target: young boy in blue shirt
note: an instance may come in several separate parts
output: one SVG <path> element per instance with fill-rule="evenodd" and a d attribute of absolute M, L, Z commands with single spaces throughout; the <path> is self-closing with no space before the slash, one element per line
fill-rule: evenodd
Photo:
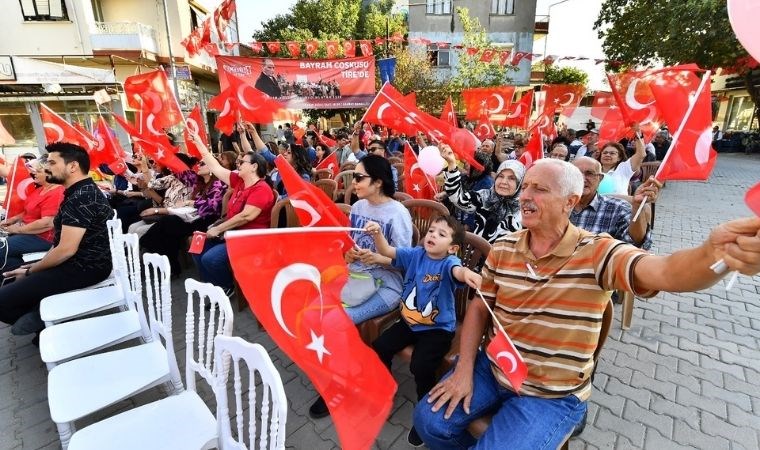
<path fill-rule="evenodd" d="M 462 266 L 459 258 L 455 255 L 464 240 L 463 226 L 453 216 L 442 216 L 434 219 L 422 240 L 422 246 L 411 248 L 395 248 L 390 246 L 381 232 L 378 224 L 371 222 L 366 225 L 365 231 L 373 235 L 378 253 L 392 259 L 392 266 L 404 270 L 404 287 L 400 306 L 402 319 L 394 324 L 373 342 L 373 348 L 390 371 L 392 357 L 408 345 L 414 345 L 410 366 L 416 384 L 418 401 L 436 384 L 436 372 L 450 348 L 456 327 L 455 290 L 465 284 L 480 289 L 481 276 L 469 269 Z M 408 435 L 408 442 L 416 447 L 423 444 L 413 426 Z"/>

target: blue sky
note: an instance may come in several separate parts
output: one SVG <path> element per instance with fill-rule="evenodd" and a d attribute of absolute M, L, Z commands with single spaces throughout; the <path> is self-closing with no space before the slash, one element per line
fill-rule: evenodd
<path fill-rule="evenodd" d="M 265 21 L 279 14 L 283 14 L 289 11 L 296 2 L 296 0 L 236 0 L 239 24 L 239 30 L 242 42 L 247 42 L 251 40 L 251 36 L 254 31 L 261 29 L 261 22 Z"/>

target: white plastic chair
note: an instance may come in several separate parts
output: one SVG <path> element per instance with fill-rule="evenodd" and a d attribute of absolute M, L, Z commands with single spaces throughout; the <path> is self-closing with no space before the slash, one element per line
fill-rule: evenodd
<path fill-rule="evenodd" d="M 186 332 L 186 344 L 189 349 L 186 373 L 187 391 L 128 411 L 83 428 L 72 436 L 68 450 L 99 450 L 107 448 L 111 450 L 131 449 L 152 450 L 169 450 L 204 449 L 218 447 L 217 439 L 218 425 L 210 409 L 196 393 L 195 376 L 200 375 L 214 391 L 220 379 L 226 379 L 225 368 L 229 367 L 229 357 L 220 364 L 214 356 L 218 351 L 214 346 L 214 339 L 232 335 L 233 313 L 228 299 L 221 288 L 189 279 L 185 283 L 188 294 L 188 328 Z M 198 337 L 198 360 L 194 355 L 196 332 Z M 203 309 L 207 298 L 211 306 L 209 312 Z M 196 331 L 195 309 L 198 307 L 198 326 Z M 193 301 L 197 294 L 199 302 Z"/>
<path fill-rule="evenodd" d="M 230 357 L 232 361 L 234 382 L 236 429 L 236 439 L 232 434 L 227 388 L 229 371 L 224 371 L 219 374 L 216 393 L 217 409 L 217 419 L 219 423 L 219 441 L 221 449 L 240 449 L 257 448 L 284 449 L 287 414 L 287 401 L 281 378 L 265 349 L 260 344 L 252 344 L 238 337 L 217 336 L 215 351 L 218 366 L 224 365 Z M 247 413 L 248 417 L 247 430 L 244 424 L 243 397 L 240 362 L 243 358 L 248 369 Z M 257 380 L 261 381 L 261 393 L 256 392 Z M 256 406 L 260 398 L 260 409 Z"/>
<path fill-rule="evenodd" d="M 142 337 L 144 342 L 151 342 L 152 338 L 143 307 L 141 275 L 138 259 L 139 255 L 139 237 L 135 234 L 122 235 L 117 245 L 122 245 L 127 255 L 128 275 L 122 268 L 115 271 L 120 278 L 120 285 L 128 288 L 126 294 L 128 310 L 111 314 L 66 322 L 48 327 L 41 332 L 39 341 L 41 358 L 47 365 L 49 370 L 60 363 L 96 352 L 133 339 Z"/>
<path fill-rule="evenodd" d="M 152 387 L 166 383 L 171 394 L 181 392 L 183 388 L 173 347 L 171 313 L 170 266 L 167 256 L 144 254 L 149 326 L 152 337 L 152 342 L 120 350 L 88 356 L 63 363 L 53 368 L 48 375 L 48 400 L 52 419 L 57 425 L 63 448 L 67 447 L 71 434 L 74 429 L 72 422 Z"/>
<path fill-rule="evenodd" d="M 139 267 L 139 252 L 132 255 L 126 253 L 121 242 L 124 236 L 121 231 L 121 221 L 117 219 L 111 219 L 107 221 L 114 271 L 113 280 L 109 278 L 91 287 L 67 292 L 46 297 L 40 302 L 40 316 L 47 326 L 74 319 L 115 308 L 126 309 L 128 284 L 122 285 L 122 280 L 114 274 L 118 272 L 129 273 L 129 281 L 133 284 L 139 281 L 139 272 L 136 280 L 128 268 L 134 266 Z"/>

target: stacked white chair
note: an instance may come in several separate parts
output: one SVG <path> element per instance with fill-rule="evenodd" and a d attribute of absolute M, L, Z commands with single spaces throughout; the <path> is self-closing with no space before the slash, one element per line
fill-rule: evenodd
<path fill-rule="evenodd" d="M 144 257 L 147 292 L 149 325 L 152 341 L 138 346 L 84 357 L 63 363 L 53 368 L 48 375 L 48 400 L 52 419 L 57 425 L 62 445 L 65 449 L 74 429 L 74 421 L 149 389 L 166 383 L 171 394 L 183 390 L 172 339 L 170 272 L 169 260 L 164 256 L 147 253 Z"/>
<path fill-rule="evenodd" d="M 127 297 L 128 285 L 123 285 L 121 280 L 117 273 L 129 273 L 129 264 L 136 264 L 139 268 L 139 254 L 134 254 L 129 262 L 122 243 L 121 221 L 117 219 L 111 219 L 107 221 L 114 272 L 111 277 L 89 288 L 54 295 L 44 298 L 40 304 L 40 316 L 47 326 L 82 317 L 115 308 L 125 309 L 128 301 Z M 130 283 L 139 282 L 130 277 Z"/>
<path fill-rule="evenodd" d="M 188 299 L 186 343 L 188 360 L 186 364 L 186 374 L 187 390 L 183 392 L 128 411 L 88 426 L 73 434 L 68 450 L 103 449 L 176 450 L 218 448 L 217 440 L 219 425 L 211 411 L 196 392 L 196 376 L 202 377 L 215 392 L 219 380 L 226 379 L 230 356 L 222 358 L 214 343 L 232 334 L 232 310 L 228 299 L 221 288 L 189 279 L 185 283 Z M 210 307 L 206 313 L 205 305 L 208 300 Z M 195 316 L 198 310 L 197 329 Z"/>
<path fill-rule="evenodd" d="M 122 235 L 116 245 L 125 247 L 114 250 L 126 253 L 126 273 L 123 267 L 116 270 L 120 285 L 126 288 L 127 310 L 111 314 L 71 321 L 49 326 L 40 333 L 40 357 L 47 365 L 49 370 L 59 363 L 90 354 L 136 338 L 142 338 L 144 342 L 150 342 L 152 337 L 143 308 L 141 276 L 139 262 L 139 237 L 135 234 Z"/>

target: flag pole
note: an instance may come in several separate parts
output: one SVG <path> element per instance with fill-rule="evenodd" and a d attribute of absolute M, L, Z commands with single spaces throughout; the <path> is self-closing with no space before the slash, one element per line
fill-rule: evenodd
<path fill-rule="evenodd" d="M 498 320 L 498 319 L 493 310 L 484 298 L 480 289 L 476 289 L 476 291 L 483 303 L 486 307 L 491 316 L 494 323 L 499 329 L 503 334 L 507 335 L 506 332 L 503 327 Z"/>
<path fill-rule="evenodd" d="M 707 70 L 704 74 L 692 101 L 691 101 L 678 129 L 676 131 L 671 142 L 669 149 L 654 176 L 656 180 L 658 177 L 665 166 L 671 155 L 673 150 L 678 142 L 688 120 L 692 113 L 694 108 L 710 77 L 711 71 Z M 633 218 L 634 223 L 637 220 L 646 203 L 646 199 L 645 197 Z"/>
<path fill-rule="evenodd" d="M 4 219 L 8 219 L 8 214 L 11 204 L 12 199 L 12 195 L 14 190 L 13 188 L 17 172 L 17 165 L 19 156 L 17 155 L 15 159 L 14 158 L 13 169 L 11 175 L 10 183 L 7 185 L 8 187 L 6 199 L 8 201 L 4 202 L 7 204 L 8 208 L 5 212 L 6 218 Z"/>

